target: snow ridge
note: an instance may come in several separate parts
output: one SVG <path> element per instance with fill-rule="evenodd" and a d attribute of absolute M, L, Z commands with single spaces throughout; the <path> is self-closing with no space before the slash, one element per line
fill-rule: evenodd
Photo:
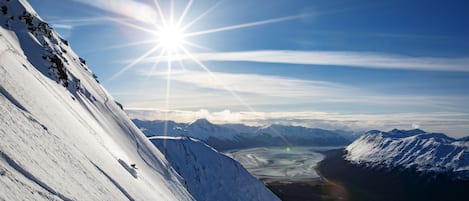
<path fill-rule="evenodd" d="M 185 180 L 188 189 L 197 200 L 212 201 L 259 201 L 261 200 L 276 201 L 280 200 L 258 180 L 253 176 L 238 162 L 229 157 L 224 155 L 201 141 L 193 138 L 187 137 L 154 136 L 149 139 L 164 153 L 166 153 L 166 158 Z"/>
<path fill-rule="evenodd" d="M 345 158 L 353 163 L 362 164 L 373 167 L 386 168 L 412 168 L 420 172 L 427 173 L 443 173 L 462 179 L 469 179 L 469 141 L 457 140 L 440 133 L 427 133 L 419 129 L 411 130 L 401 130 L 395 129 L 389 132 L 375 131 L 369 132 L 355 141 L 346 148 L 347 152 Z"/>

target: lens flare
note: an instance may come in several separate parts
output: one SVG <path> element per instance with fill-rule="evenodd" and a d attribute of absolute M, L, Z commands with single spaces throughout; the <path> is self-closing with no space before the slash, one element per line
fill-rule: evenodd
<path fill-rule="evenodd" d="M 155 44 L 155 46 L 147 51 L 142 55 L 132 61 L 110 77 L 110 80 L 114 79 L 143 61 L 151 60 L 155 62 L 151 70 L 152 72 L 163 55 L 167 59 L 166 102 L 165 106 L 166 111 L 170 112 L 170 99 L 172 64 L 174 60 L 182 61 L 176 55 L 180 53 L 189 58 L 196 64 L 209 74 L 214 80 L 220 83 L 223 87 L 228 92 L 251 112 L 255 112 L 254 108 L 242 99 L 237 93 L 211 72 L 209 68 L 193 55 L 185 46 L 185 45 L 207 50 L 208 48 L 186 40 L 188 37 L 210 34 L 251 27 L 258 26 L 285 21 L 304 18 L 308 15 L 296 15 L 257 21 L 228 26 L 196 31 L 189 33 L 185 32 L 200 20 L 206 16 L 223 2 L 222 0 L 215 4 L 197 17 L 188 22 L 184 23 L 185 19 L 190 11 L 194 0 L 189 0 L 182 13 L 179 17 L 175 18 L 174 13 L 174 1 L 170 0 L 169 12 L 169 16 L 165 16 L 163 9 L 158 0 L 154 0 L 154 12 L 155 20 L 151 20 L 151 23 L 146 23 L 143 25 L 135 24 L 128 20 L 109 18 L 111 20 L 122 25 L 145 32 L 153 36 L 153 39 L 127 44 L 123 44 L 113 48 L 125 47 L 139 45 Z M 102 6 L 107 4 L 89 4 L 100 8 L 120 13 L 111 8 L 103 8 Z M 289 146 L 285 151 L 291 151 L 290 144 L 282 135 L 278 134 L 285 142 Z M 167 135 L 167 121 L 165 122 L 164 135 Z M 132 16 L 131 19 L 139 19 L 138 16 Z M 160 52 L 159 56 L 155 57 L 156 52 Z M 105 0 L 95 0 L 102 3 Z M 119 0 L 122 2 L 126 2 L 130 0 Z M 165 119 L 168 120 L 168 114 Z M 274 129 L 274 133 L 277 133 Z"/>

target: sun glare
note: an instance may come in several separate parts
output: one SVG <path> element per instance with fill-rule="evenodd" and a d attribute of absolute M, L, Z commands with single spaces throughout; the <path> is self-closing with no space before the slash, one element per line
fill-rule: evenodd
<path fill-rule="evenodd" d="M 167 58 L 168 73 L 171 70 L 172 62 L 181 58 L 190 58 L 201 67 L 210 74 L 209 69 L 199 61 L 196 57 L 191 54 L 188 47 L 204 50 L 212 50 L 189 40 L 191 37 L 216 33 L 256 26 L 303 18 L 308 15 L 302 14 L 257 21 L 197 31 L 191 32 L 185 32 L 187 30 L 206 16 L 224 1 L 219 1 L 197 17 L 190 19 L 186 17 L 190 10 L 194 0 L 189 0 L 180 15 L 175 16 L 173 0 L 164 1 L 169 3 L 169 9 L 165 10 L 160 4 L 160 0 L 154 0 L 155 9 L 154 10 L 158 19 L 153 23 L 147 24 L 144 26 L 127 21 L 129 20 L 110 19 L 116 22 L 123 25 L 151 34 L 153 38 L 149 40 L 142 41 L 129 44 L 119 45 L 119 47 L 125 47 L 137 45 L 152 44 L 156 44 L 140 56 L 132 61 L 110 77 L 110 80 L 114 79 L 141 62 L 149 60 L 155 63 L 154 67 L 161 61 L 161 57 Z M 226 87 L 240 102 L 241 100 L 238 96 Z M 154 55 L 159 52 L 158 56 Z M 248 105 L 243 102 L 243 105 Z"/>
<path fill-rule="evenodd" d="M 186 46 L 207 50 L 208 48 L 186 39 L 195 36 L 204 35 L 257 26 L 302 18 L 306 15 L 296 15 L 257 21 L 221 27 L 186 33 L 185 30 L 187 30 L 217 7 L 222 1 L 218 2 L 201 14 L 188 22 L 184 19 L 189 12 L 194 0 L 189 0 L 179 17 L 174 17 L 174 4 L 173 0 L 169 0 L 169 11 L 166 16 L 158 0 L 154 0 L 155 10 L 158 16 L 158 20 L 156 24 L 149 24 L 142 26 L 123 20 L 113 20 L 116 22 L 132 28 L 140 30 L 152 34 L 152 39 L 129 44 L 119 45 L 122 47 L 145 44 L 156 44 L 154 46 L 122 68 L 109 79 L 114 79 L 141 62 L 150 60 L 154 64 L 151 70 L 148 74 L 151 75 L 156 67 L 160 62 L 162 57 L 167 58 L 166 96 L 165 110 L 170 111 L 170 104 L 171 76 L 174 61 L 178 60 L 183 66 L 179 56 L 190 58 L 196 64 L 204 70 L 227 91 L 243 105 L 247 107 L 250 111 L 255 112 L 255 110 L 247 103 L 233 90 L 211 72 L 209 68 L 193 55 Z M 167 135 L 167 122 L 166 120 L 163 133 Z M 154 57 L 154 54 L 159 51 L 159 56 Z M 279 133 L 278 135 L 288 144 L 289 144 Z M 165 118 L 168 121 L 168 112 Z M 155 25 L 150 27 L 146 25 Z"/>
<path fill-rule="evenodd" d="M 171 25 L 171 24 L 164 27 L 158 32 L 157 37 L 158 44 L 160 44 L 162 48 L 166 49 L 168 51 L 174 52 L 178 50 L 178 49 L 182 47 L 184 39 L 184 34 L 181 28 L 176 25 Z"/>

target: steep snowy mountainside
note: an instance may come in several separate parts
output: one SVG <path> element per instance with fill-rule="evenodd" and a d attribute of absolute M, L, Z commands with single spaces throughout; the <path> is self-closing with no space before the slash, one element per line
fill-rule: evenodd
<path fill-rule="evenodd" d="M 218 152 L 201 141 L 188 137 L 171 137 L 157 136 L 155 137 L 150 137 L 151 141 L 164 153 L 166 153 L 166 158 L 185 180 L 189 191 L 197 200 L 212 201 L 272 201 L 279 200 L 270 190 L 265 187 L 263 183 L 254 177 L 238 162 Z"/>
<path fill-rule="evenodd" d="M 40 18 L 25 0 L 0 1 L 0 142 L 0 200 L 194 200 L 185 188 L 180 177 L 171 167 L 164 157 L 127 117 L 123 111 L 116 105 L 113 99 L 101 86 L 81 58 L 74 53 L 68 42 L 64 40 Z M 136 179 L 129 168 L 131 163 L 138 166 Z"/>
<path fill-rule="evenodd" d="M 440 133 L 428 133 L 418 129 L 406 131 L 395 129 L 389 132 L 371 131 L 361 137 L 346 148 L 347 152 L 345 158 L 353 163 L 364 164 L 371 167 L 400 168 L 414 168 L 420 172 L 430 173 L 432 172 L 449 174 L 457 178 L 469 179 L 469 141 L 457 140 Z"/>

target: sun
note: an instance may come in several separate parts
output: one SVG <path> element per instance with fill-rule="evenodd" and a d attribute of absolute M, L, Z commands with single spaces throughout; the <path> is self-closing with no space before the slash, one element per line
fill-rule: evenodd
<path fill-rule="evenodd" d="M 166 49 L 167 51 L 174 52 L 178 50 L 179 48 L 183 47 L 184 39 L 184 34 L 182 28 L 178 26 L 175 24 L 170 24 L 163 27 L 158 31 L 156 35 L 158 44 L 160 44 L 162 48 Z"/>
<path fill-rule="evenodd" d="M 155 8 L 150 10 L 153 14 L 147 14 L 154 17 L 154 21 L 149 22 L 145 21 L 138 21 L 145 24 L 136 24 L 137 21 L 130 21 L 126 19 L 118 19 L 110 18 L 112 21 L 150 34 L 151 39 L 128 44 L 118 45 L 118 47 L 124 47 L 153 44 L 153 46 L 140 56 L 134 59 L 111 76 L 108 80 L 112 80 L 119 76 L 139 63 L 151 61 L 153 66 L 149 76 L 161 61 L 167 61 L 168 81 L 170 77 L 173 62 L 178 61 L 183 66 L 182 60 L 186 59 L 191 60 L 198 65 L 204 70 L 213 78 L 224 85 L 219 79 L 214 77 L 207 66 L 206 66 L 194 55 L 190 51 L 189 47 L 205 51 L 214 51 L 189 39 L 192 37 L 240 29 L 269 24 L 297 19 L 301 19 L 311 15 L 307 14 L 294 15 L 250 22 L 196 31 L 188 31 L 193 25 L 206 16 L 224 1 L 219 1 L 198 16 L 190 18 L 186 17 L 190 10 L 192 5 L 195 0 L 188 0 L 182 12 L 179 16 L 175 16 L 174 7 L 174 0 L 164 0 L 168 4 L 169 1 L 169 9 L 165 10 L 160 4 L 160 0 L 153 0 Z M 239 100 L 240 98 L 228 87 L 223 87 Z M 134 19 L 140 19 L 137 15 Z"/>
<path fill-rule="evenodd" d="M 148 74 L 148 78 L 151 76 L 161 61 L 167 61 L 166 80 L 165 110 L 170 112 L 170 102 L 171 80 L 173 69 L 173 62 L 178 61 L 182 69 L 185 69 L 183 59 L 185 58 L 192 61 L 208 73 L 211 78 L 220 85 L 251 112 L 256 111 L 232 89 L 220 79 L 204 64 L 194 55 L 189 50 L 186 46 L 203 50 L 211 50 L 211 49 L 190 40 L 191 37 L 217 33 L 222 32 L 263 25 L 297 19 L 301 19 L 309 15 L 302 14 L 268 19 L 215 28 L 210 28 L 205 30 L 193 31 L 188 31 L 191 27 L 217 7 L 224 1 L 219 1 L 204 12 L 197 16 L 186 20 L 186 16 L 191 9 L 192 3 L 196 0 L 188 0 L 188 1 L 179 17 L 174 17 L 174 0 L 167 0 L 169 3 L 169 12 L 164 13 L 159 0 L 153 0 L 155 5 L 154 12 L 157 20 L 149 23 L 147 22 L 143 25 L 136 24 L 127 20 L 110 19 L 120 24 L 151 34 L 150 40 L 145 40 L 133 43 L 121 45 L 123 47 L 152 44 L 152 47 L 140 56 L 133 60 L 111 76 L 110 80 L 114 79 L 135 66 L 140 63 L 149 61 L 154 64 Z M 166 135 L 168 127 L 166 120 L 162 134 Z M 165 112 L 165 119 L 169 121 L 169 113 Z M 287 144 L 290 144 L 284 137 L 278 134 Z M 291 151 L 290 145 L 285 151 Z M 140 19 L 136 16 L 135 19 Z M 155 56 L 158 51 L 159 53 Z"/>

